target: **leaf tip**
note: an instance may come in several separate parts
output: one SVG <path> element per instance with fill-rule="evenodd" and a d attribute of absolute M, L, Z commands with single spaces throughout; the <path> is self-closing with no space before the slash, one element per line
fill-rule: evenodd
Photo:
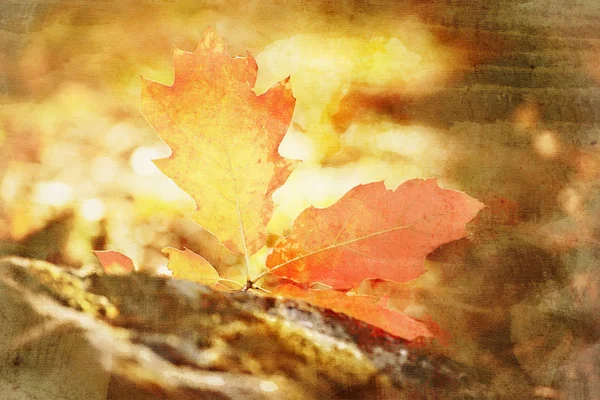
<path fill-rule="evenodd" d="M 179 47 L 174 46 L 173 48 L 173 52 L 174 56 L 180 56 L 186 53 L 185 51 L 178 48 Z"/>
<path fill-rule="evenodd" d="M 108 250 L 100 250 L 96 251 L 93 251 L 100 263 L 105 272 L 109 274 L 119 274 L 131 272 L 135 270 L 133 262 L 130 258 L 120 252 Z"/>
<path fill-rule="evenodd" d="M 151 80 L 147 78 L 142 75 L 140 75 L 141 84 L 142 90 L 142 96 L 144 95 L 144 91 L 147 90 L 147 86 L 150 81 L 151 83 Z"/>
<path fill-rule="evenodd" d="M 203 37 L 200 41 L 195 51 L 202 50 L 211 50 L 218 53 L 226 54 L 226 48 L 225 43 L 222 37 L 218 36 L 216 32 L 213 28 L 209 26 L 205 31 Z"/>
<path fill-rule="evenodd" d="M 288 91 L 292 91 L 291 78 L 292 77 L 288 75 L 287 77 L 282 80 L 280 84 L 284 87 L 284 89 Z"/>
<path fill-rule="evenodd" d="M 168 257 L 175 251 L 180 251 L 172 247 L 165 247 L 161 249 L 161 252 Z"/>

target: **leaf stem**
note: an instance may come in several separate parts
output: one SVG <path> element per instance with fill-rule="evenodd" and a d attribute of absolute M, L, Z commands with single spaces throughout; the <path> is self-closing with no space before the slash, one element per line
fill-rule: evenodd
<path fill-rule="evenodd" d="M 269 293 L 271 293 L 271 291 L 263 288 L 259 286 L 253 286 L 254 289 L 261 291 L 268 294 Z"/>
<path fill-rule="evenodd" d="M 250 280 L 247 281 L 247 282 L 241 289 L 242 292 L 246 292 L 251 289 L 253 288 L 253 282 Z"/>
<path fill-rule="evenodd" d="M 244 286 L 244 285 L 237 281 L 231 279 L 223 278 L 220 277 L 219 280 L 219 282 L 223 282 L 232 283 L 236 285 L 241 288 Z"/>
<path fill-rule="evenodd" d="M 316 251 L 299 256 L 287 261 L 277 265 L 261 273 L 253 279 L 251 281 L 252 285 L 258 281 L 267 275 L 289 264 L 302 259 L 313 255 L 330 249 L 335 246 L 328 246 L 328 247 L 320 249 Z"/>
<path fill-rule="evenodd" d="M 249 282 L 251 279 L 249 274 L 250 264 L 249 256 L 247 248 L 244 230 L 241 212 L 239 205 L 239 201 L 236 195 L 236 206 L 239 220 L 240 230 L 241 239 L 243 248 L 245 263 L 245 273 L 247 282 Z"/>
<path fill-rule="evenodd" d="M 212 286 L 212 287 L 216 288 L 217 286 L 222 287 L 229 291 L 235 291 L 238 289 L 234 289 L 220 282 L 217 282 L 216 284 Z"/>

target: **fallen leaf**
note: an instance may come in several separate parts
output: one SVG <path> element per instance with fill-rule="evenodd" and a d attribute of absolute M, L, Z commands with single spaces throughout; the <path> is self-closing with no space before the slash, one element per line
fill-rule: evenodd
<path fill-rule="evenodd" d="M 294 285 L 282 285 L 271 292 L 271 295 L 277 295 L 290 298 L 300 299 L 319 307 L 330 309 L 336 312 L 341 313 L 368 323 L 396 336 L 409 340 L 413 340 L 419 337 L 431 337 L 432 334 L 426 325 L 400 312 L 388 308 L 388 300 L 385 296 L 379 299 L 372 296 L 354 294 L 354 295 L 334 290 L 304 290 Z"/>
<path fill-rule="evenodd" d="M 188 249 L 183 251 L 168 247 L 161 250 L 169 257 L 167 268 L 173 272 L 173 277 L 198 282 L 205 285 L 211 286 L 217 284 L 220 279 L 220 275 L 211 264 L 199 255 Z"/>
<path fill-rule="evenodd" d="M 131 259 L 125 255 L 119 252 L 115 251 L 108 250 L 106 251 L 94 251 L 94 252 L 98 259 L 105 272 L 109 274 L 117 274 L 130 272 L 134 271 L 134 265 Z"/>
<path fill-rule="evenodd" d="M 223 40 L 209 28 L 193 54 L 176 49 L 174 57 L 175 81 L 170 87 L 144 78 L 142 84 L 142 112 L 159 135 L 172 149 L 172 156 L 155 161 L 157 166 L 195 200 L 197 209 L 191 218 L 216 236 L 231 251 L 248 255 L 254 253 L 264 245 L 266 237 L 266 226 L 275 207 L 270 194 L 288 178 L 293 162 L 283 159 L 277 151 L 291 120 L 295 102 L 288 79 L 282 81 L 258 97 L 252 89 L 256 81 L 257 65 L 251 54 L 243 58 L 231 58 L 227 52 Z"/>
<path fill-rule="evenodd" d="M 399 282 L 413 279 L 424 273 L 424 261 L 428 253 L 443 244 L 463 237 L 466 233 L 465 224 L 471 220 L 483 206 L 480 202 L 461 192 L 439 188 L 434 179 L 407 181 L 395 190 L 387 190 L 382 182 L 357 186 L 331 207 L 320 209 L 312 207 L 304 211 L 297 219 L 290 234 L 276 241 L 273 252 L 267 259 L 267 267 L 274 269 L 274 274 L 305 284 L 321 283 L 336 289 L 348 289 L 356 287 L 365 279 L 382 279 Z"/>

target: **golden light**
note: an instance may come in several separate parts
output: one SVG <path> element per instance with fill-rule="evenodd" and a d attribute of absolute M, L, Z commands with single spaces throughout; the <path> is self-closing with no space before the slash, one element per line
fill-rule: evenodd
<path fill-rule="evenodd" d="M 94 198 L 85 200 L 81 205 L 80 210 L 81 216 L 85 219 L 92 222 L 99 221 L 103 219 L 106 213 L 106 207 L 103 201 L 97 198 Z"/>
<path fill-rule="evenodd" d="M 317 156 L 317 151 L 313 143 L 306 134 L 297 130 L 293 125 L 286 134 L 279 147 L 279 153 L 286 158 L 296 160 L 314 160 Z"/>
<path fill-rule="evenodd" d="M 156 146 L 143 146 L 135 149 L 130 158 L 130 166 L 136 174 L 144 176 L 159 175 L 160 171 L 152 161 L 154 159 L 164 157 L 164 151 Z"/>
<path fill-rule="evenodd" d="M 291 75 L 291 82 L 296 100 L 296 107 L 293 122 L 295 136 L 300 132 L 313 142 L 313 150 L 308 152 L 304 151 L 292 158 L 301 158 L 306 162 L 318 162 L 324 157 L 331 156 L 340 150 L 340 134 L 332 123 L 332 117 L 339 108 L 342 100 L 355 87 L 367 87 L 378 92 L 411 90 L 416 92 L 429 90 L 447 71 L 446 63 L 442 62 L 443 56 L 433 43 L 422 44 L 418 51 L 409 50 L 399 38 L 376 37 L 369 39 L 361 37 L 329 37 L 321 35 L 299 35 L 288 39 L 277 41 L 267 46 L 256 58 L 259 68 L 255 91 L 261 94 L 278 81 Z M 431 59 L 425 61 L 420 52 L 427 53 Z"/>
<path fill-rule="evenodd" d="M 567 187 L 560 192 L 558 196 L 558 201 L 562 208 L 564 212 L 572 216 L 579 216 L 582 212 L 582 198 L 578 191 L 571 187 Z"/>
<path fill-rule="evenodd" d="M 533 143 L 534 148 L 536 152 L 540 155 L 545 158 L 553 158 L 557 156 L 560 150 L 560 143 L 556 133 L 549 131 L 543 131 L 543 132 L 535 136 Z"/>
<path fill-rule="evenodd" d="M 17 176 L 18 175 L 7 173 L 2 180 L 0 187 L 0 195 L 3 202 L 8 203 L 12 202 L 18 194 L 21 183 Z"/>
<path fill-rule="evenodd" d="M 91 174 L 94 180 L 101 183 L 109 183 L 114 181 L 117 176 L 119 167 L 118 163 L 112 158 L 107 156 L 101 156 L 96 158 L 92 161 L 91 168 Z"/>
<path fill-rule="evenodd" d="M 33 197 L 34 202 L 41 204 L 59 207 L 68 205 L 73 199 L 73 191 L 71 186 L 63 182 L 57 181 L 46 181 L 38 183 L 35 187 Z"/>
<path fill-rule="evenodd" d="M 259 382 L 259 389 L 263 391 L 269 393 L 277 391 L 279 388 L 277 384 L 275 382 L 267 380 L 266 380 Z"/>
<path fill-rule="evenodd" d="M 213 386 L 223 386 L 225 385 L 225 381 L 222 377 L 214 375 L 210 375 L 206 376 L 203 376 L 202 379 L 206 384 Z"/>
<path fill-rule="evenodd" d="M 172 274 L 173 274 L 171 270 L 169 270 L 166 263 L 164 263 L 159 265 L 158 265 L 156 270 L 156 274 L 166 276 L 172 276 Z"/>
<path fill-rule="evenodd" d="M 386 152 L 393 153 L 421 162 L 428 158 L 441 158 L 446 156 L 444 146 L 437 139 L 434 132 L 431 128 L 415 125 L 405 126 L 385 121 L 374 124 L 352 124 L 342 137 L 342 142 L 345 147 L 352 147 L 373 152 L 378 156 L 382 156 Z"/>

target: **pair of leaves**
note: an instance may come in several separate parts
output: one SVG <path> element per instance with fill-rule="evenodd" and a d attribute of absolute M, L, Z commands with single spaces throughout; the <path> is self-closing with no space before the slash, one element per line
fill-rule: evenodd
<path fill-rule="evenodd" d="M 195 200 L 197 207 L 192 218 L 215 236 L 231 251 L 249 256 L 265 245 L 266 226 L 273 212 L 272 192 L 283 184 L 289 175 L 294 163 L 282 158 L 277 151 L 290 123 L 294 107 L 294 99 L 288 80 L 284 80 L 259 97 L 252 91 L 257 75 L 257 64 L 250 53 L 244 58 L 230 58 L 222 39 L 209 29 L 193 54 L 176 50 L 174 57 L 175 80 L 171 86 L 143 79 L 142 112 L 159 135 L 173 150 L 169 158 L 154 161 L 156 165 Z M 349 192 L 335 204 L 325 209 L 309 208 L 298 217 L 290 234 L 278 240 L 267 260 L 267 272 L 254 278 L 253 284 L 269 272 L 296 282 L 299 286 L 285 285 L 274 289 L 273 294 L 297 298 L 353 316 L 407 339 L 431 335 L 425 325 L 387 307 L 387 302 L 367 296 L 350 296 L 348 291 L 367 279 L 382 279 L 399 282 L 415 278 L 423 272 L 425 256 L 437 246 L 465 236 L 465 224 L 477 214 L 483 205 L 463 193 L 439 188 L 434 180 L 411 180 L 394 190 L 387 190 L 382 182 L 360 185 Z M 225 280 L 200 256 L 188 250 L 166 249 L 173 275 L 215 286 Z M 315 283 L 325 284 L 334 289 L 329 291 L 304 289 Z"/>

